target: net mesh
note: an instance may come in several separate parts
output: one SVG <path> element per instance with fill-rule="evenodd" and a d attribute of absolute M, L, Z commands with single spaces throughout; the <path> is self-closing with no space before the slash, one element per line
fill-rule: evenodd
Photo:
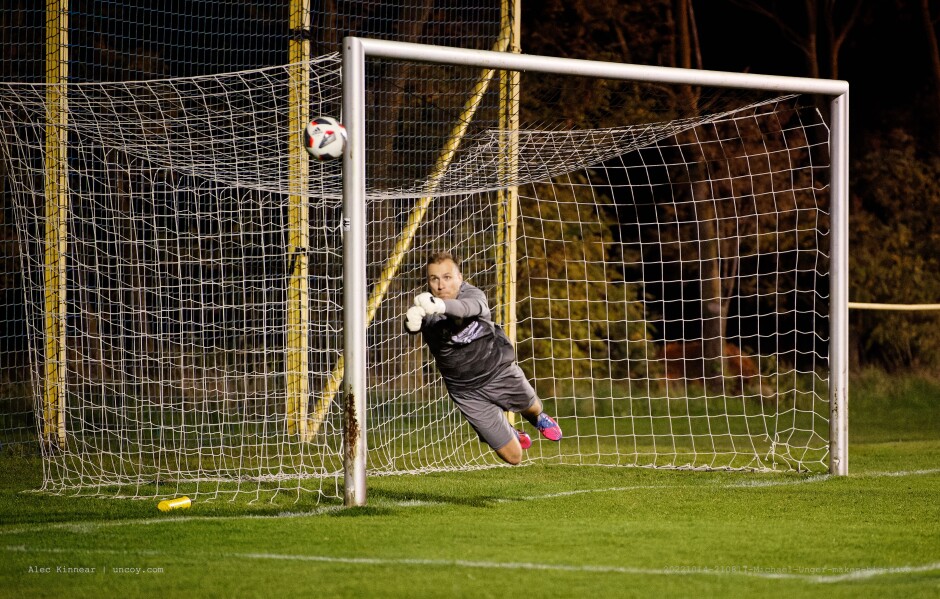
<path fill-rule="evenodd" d="M 490 50 L 500 33 L 504 5 L 498 0 L 487 0 L 436 6 L 424 0 L 332 0 L 328 2 L 286 2 L 282 0 L 164 0 L 158 3 L 134 0 L 6 0 L 0 4 L 0 82 L 56 83 L 68 79 L 69 83 L 148 81 L 208 75 L 276 66 L 305 59 L 294 54 L 299 44 L 316 56 L 340 51 L 343 37 L 347 35 Z M 34 397 L 30 388 L 28 338 L 25 326 L 24 284 L 21 275 L 18 235 L 11 198 L 0 193 L 0 319 L 0 351 L 5 356 L 0 366 L 0 442 L 5 451 L 35 453 Z M 7 189 L 7 172 L 0 170 L 3 189 Z"/>
<path fill-rule="evenodd" d="M 501 130 L 491 101 L 470 112 L 468 99 L 480 73 L 452 67 L 415 66 L 393 95 L 382 64 L 373 67 L 368 143 L 368 243 L 371 317 L 367 336 L 369 469 L 374 475 L 497 466 L 497 462 L 451 404 L 425 348 L 402 330 L 402 315 L 424 283 L 424 260 L 429 251 L 450 250 L 462 258 L 465 278 L 489 293 L 495 314 L 517 314 L 513 327 L 520 364 L 566 433 L 560 444 L 537 439 L 526 458 L 545 462 L 687 468 L 825 469 L 828 430 L 828 130 L 817 110 L 798 97 L 732 98 L 713 110 L 690 116 L 651 111 L 625 124 L 584 129 L 561 121 Z M 60 313 L 50 313 L 46 197 L 48 85 L 0 84 L 3 144 L 21 228 L 35 395 L 42 398 L 48 384 L 48 318 L 65 322 L 63 426 L 64 442 L 46 449 L 45 488 L 132 496 L 248 494 L 267 497 L 306 491 L 336 498 L 342 475 L 342 411 L 333 383 L 342 376 L 342 247 L 341 162 L 302 161 L 308 184 L 299 190 L 290 163 L 301 158 L 290 144 L 290 66 L 192 78 L 68 86 L 68 120 L 50 125 L 67 131 L 69 204 L 65 259 L 66 299 Z M 291 250 L 291 198 L 299 196 L 308 211 L 306 369 L 290 360 L 290 281 L 299 256 Z M 336 54 L 310 62 L 309 114 L 339 114 L 341 85 Z M 510 295 L 500 285 L 509 188 L 518 188 L 516 284 Z M 291 429 L 291 376 L 308 381 L 306 433 Z M 394 137 L 384 138 L 382 117 L 395 118 Z M 506 139 L 517 152 L 507 168 Z"/>

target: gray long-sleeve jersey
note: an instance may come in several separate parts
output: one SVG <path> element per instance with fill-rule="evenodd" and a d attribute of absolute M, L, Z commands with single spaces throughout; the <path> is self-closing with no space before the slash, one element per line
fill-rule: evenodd
<path fill-rule="evenodd" d="M 423 338 L 435 360 L 439 371 L 448 389 L 455 391 L 466 389 L 475 389 L 488 382 L 516 359 L 509 338 L 494 324 L 485 294 L 478 288 L 464 281 L 455 300 L 444 300 L 445 313 L 430 315 L 424 318 L 421 330 Z"/>

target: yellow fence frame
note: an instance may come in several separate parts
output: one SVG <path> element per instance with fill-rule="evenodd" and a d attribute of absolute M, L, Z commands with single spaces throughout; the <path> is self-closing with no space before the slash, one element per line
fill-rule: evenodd
<path fill-rule="evenodd" d="M 66 351 L 66 271 L 69 199 L 67 150 L 68 134 L 68 0 L 48 0 L 46 7 L 46 112 L 44 170 L 45 174 L 44 263 L 44 373 L 42 395 L 42 441 L 47 448 L 64 447 L 66 440 L 66 424 L 65 420 L 67 356 Z"/>
<path fill-rule="evenodd" d="M 286 254 L 289 268 L 287 289 L 285 366 L 287 433 L 306 438 L 307 416 L 310 395 L 309 350 L 310 319 L 308 270 L 309 266 L 309 201 L 306 196 L 309 178 L 308 158 L 302 142 L 303 130 L 309 118 L 310 91 L 309 82 L 310 41 L 300 34 L 309 30 L 311 20 L 310 0 L 290 0 L 290 30 L 293 34 L 289 42 L 290 82 L 289 113 L 289 173 L 290 189 L 288 213 L 288 245 Z"/>

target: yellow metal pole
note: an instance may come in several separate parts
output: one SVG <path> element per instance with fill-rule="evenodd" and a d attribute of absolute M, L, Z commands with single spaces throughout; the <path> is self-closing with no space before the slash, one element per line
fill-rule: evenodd
<path fill-rule="evenodd" d="M 429 207 L 434 194 L 453 159 L 470 123 L 476 112 L 495 73 L 495 69 L 484 69 L 464 107 L 456 125 L 453 129 L 432 170 L 426 187 L 427 193 L 413 207 L 406 224 L 398 238 L 391 255 L 384 266 L 379 278 L 368 299 L 367 305 L 366 324 L 370 324 L 402 262 Z M 317 433 L 338 391 L 342 380 L 345 363 L 342 355 L 334 367 L 324 388 L 323 395 L 310 419 L 307 434 L 311 437 Z M 508 45 L 508 38 L 501 36 L 493 48 L 496 51 L 505 51 Z"/>
<path fill-rule="evenodd" d="M 46 96 L 45 161 L 44 302 L 44 382 L 42 402 L 42 430 L 43 440 L 47 447 L 64 447 L 66 440 L 65 413 L 66 385 L 66 281 L 67 219 L 69 203 L 67 154 L 68 107 L 67 100 L 68 50 L 68 0 L 47 0 L 46 11 Z"/>
<path fill-rule="evenodd" d="M 515 306 L 516 302 L 516 270 L 517 254 L 516 243 L 518 211 L 518 189 L 515 185 L 500 189 L 498 197 L 499 215 L 497 247 L 497 301 L 501 323 L 510 340 L 515 344 L 516 334 Z M 518 141 L 520 73 L 515 71 L 502 70 L 500 74 L 500 103 L 499 118 L 501 134 L 500 157 L 501 180 L 515 180 L 518 169 Z M 503 35 L 510 40 L 509 50 L 514 53 L 521 53 L 520 38 L 521 0 L 502 0 L 501 15 Z"/>
<path fill-rule="evenodd" d="M 289 169 L 290 191 L 288 214 L 288 239 L 287 256 L 289 265 L 286 314 L 287 321 L 285 362 L 286 380 L 286 410 L 288 434 L 306 439 L 307 416 L 309 392 L 309 285 L 307 276 L 309 263 L 309 204 L 305 193 L 308 186 L 308 158 L 302 144 L 303 129 L 309 117 L 309 76 L 310 42 L 307 35 L 311 24 L 310 0 L 290 0 L 290 30 L 292 34 L 289 44 L 290 81 L 289 114 Z"/>

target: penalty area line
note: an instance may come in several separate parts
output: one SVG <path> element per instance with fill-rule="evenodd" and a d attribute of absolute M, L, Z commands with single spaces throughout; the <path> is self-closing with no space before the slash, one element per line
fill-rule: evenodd
<path fill-rule="evenodd" d="M 229 558 L 251 560 L 293 561 L 398 567 L 405 566 L 430 567 L 448 567 L 491 570 L 517 570 L 660 576 L 741 576 L 773 580 L 783 579 L 823 584 L 868 579 L 883 576 L 935 572 L 940 571 L 940 562 L 917 566 L 852 568 L 848 567 L 833 568 L 737 566 L 716 568 L 693 566 L 681 566 L 661 568 L 643 568 L 618 566 L 559 564 L 524 562 L 500 562 L 411 558 L 342 557 L 317 555 L 298 555 L 255 553 L 227 554 Z M 821 571 L 839 573 L 830 575 L 817 574 Z"/>
<path fill-rule="evenodd" d="M 496 570 L 535 571 L 653 576 L 707 576 L 746 577 L 773 580 L 790 580 L 818 584 L 824 584 L 871 579 L 884 576 L 940 572 L 940 561 L 916 566 L 884 567 L 780 567 L 746 566 L 724 567 L 691 566 L 687 565 L 661 568 L 648 568 L 583 564 L 558 564 L 527 562 L 493 562 L 487 561 L 408 558 L 346 557 L 296 554 L 246 553 L 228 553 L 223 557 L 235 560 L 289 561 L 334 564 L 369 565 L 384 567 L 433 567 Z M 8 545 L 2 548 L 5 553 L 48 554 L 82 553 L 108 555 L 129 554 L 159 557 L 167 552 L 148 550 L 115 550 L 100 548 L 69 549 L 65 548 L 36 548 L 23 545 Z M 836 572 L 828 575 L 817 572 Z"/>
<path fill-rule="evenodd" d="M 871 579 L 884 576 L 940 572 L 940 561 L 916 566 L 884 567 L 780 567 L 746 566 L 724 567 L 691 566 L 687 565 L 661 568 L 647 568 L 616 566 L 537 563 L 533 562 L 500 562 L 411 558 L 344 557 L 319 555 L 254 553 L 230 553 L 223 556 L 235 560 L 258 560 L 312 562 L 332 564 L 371 565 L 383 567 L 442 567 L 491 570 L 545 571 L 581 573 L 659 576 L 740 576 L 772 580 L 791 580 L 819 584 L 824 584 Z M 121 554 L 131 554 L 158 557 L 167 553 L 162 551 L 144 550 L 129 551 L 98 548 L 69 549 L 65 548 L 37 548 L 24 545 L 8 545 L 2 548 L 5 553 L 58 554 L 83 553 L 108 555 Z M 817 572 L 834 572 L 835 574 L 821 574 Z"/>

